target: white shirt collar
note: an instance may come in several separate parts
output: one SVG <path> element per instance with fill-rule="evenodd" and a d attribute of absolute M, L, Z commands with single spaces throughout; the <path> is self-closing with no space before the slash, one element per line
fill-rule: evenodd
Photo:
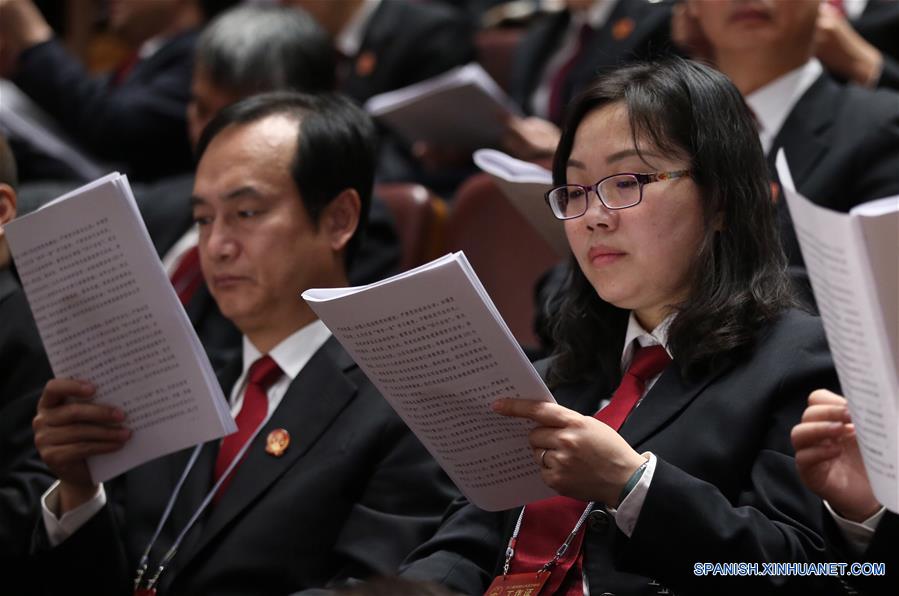
<path fill-rule="evenodd" d="M 759 126 L 759 134 L 764 153 L 768 154 L 774 140 L 794 106 L 802 96 L 823 73 L 823 68 L 821 64 L 816 58 L 812 58 L 803 65 L 785 74 L 746 96 L 746 102 L 753 112 Z"/>
<path fill-rule="evenodd" d="M 857 19 L 861 16 L 868 4 L 868 0 L 843 0 L 843 4 L 846 15 L 849 20 L 853 20 Z"/>
<path fill-rule="evenodd" d="M 345 56 L 354 56 L 358 53 L 361 46 L 369 23 L 375 11 L 383 0 L 365 0 L 338 34 L 335 40 L 335 44 L 338 50 Z"/>
<path fill-rule="evenodd" d="M 664 347 L 669 356 L 673 358 L 668 346 L 668 330 L 676 315 L 672 314 L 668 316 L 651 332 L 647 331 L 643 327 L 638 321 L 633 311 L 630 312 L 621 361 L 622 371 L 626 371 L 631 362 L 635 350 L 634 343 L 634 339 L 642 347 L 646 347 L 654 345 L 660 345 Z"/>
<path fill-rule="evenodd" d="M 331 333 L 321 320 L 316 320 L 303 327 L 285 339 L 268 353 L 292 382 L 315 353 L 330 337 Z M 247 372 L 250 367 L 262 354 L 245 335 L 243 341 L 243 366 L 242 377 L 246 377 Z"/>

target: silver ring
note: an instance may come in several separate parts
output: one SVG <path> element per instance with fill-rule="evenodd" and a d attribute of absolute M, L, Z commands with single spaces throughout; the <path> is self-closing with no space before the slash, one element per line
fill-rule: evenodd
<path fill-rule="evenodd" d="M 545 456 L 547 453 L 548 449 L 544 449 L 541 454 L 540 458 L 540 462 L 542 467 L 548 469 L 549 467 L 545 462 Z"/>

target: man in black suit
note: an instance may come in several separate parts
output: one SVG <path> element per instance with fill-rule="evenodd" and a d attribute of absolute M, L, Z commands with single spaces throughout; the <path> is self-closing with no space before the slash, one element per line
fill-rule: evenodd
<path fill-rule="evenodd" d="M 775 180 L 774 161 L 779 148 L 784 150 L 798 190 L 817 204 L 843 212 L 863 202 L 899 193 L 899 95 L 887 90 L 872 91 L 851 85 L 840 85 L 824 72 L 820 62 L 813 57 L 815 26 L 820 3 L 816 0 L 783 0 L 767 3 L 729 1 L 707 2 L 692 0 L 687 4 L 688 12 L 709 44 L 718 68 L 730 77 L 743 94 L 758 120 L 761 141 Z M 801 255 L 785 202 L 779 201 L 781 232 L 789 259 L 802 286 L 807 286 Z"/>
<path fill-rule="evenodd" d="M 0 74 L 9 77 L 42 108 L 52 116 L 82 149 L 102 160 L 118 165 L 134 179 L 148 180 L 190 170 L 193 162 L 186 138 L 185 108 L 188 98 L 196 31 L 206 19 L 237 0 L 131 0 L 110 2 L 110 26 L 135 50 L 127 61 L 109 75 L 92 77 L 78 60 L 66 51 L 31 0 L 3 0 L 0 4 L 0 36 L 5 53 L 0 63 Z M 32 177 L 50 178 L 51 171 L 30 172 Z M 55 174 L 64 175 L 64 168 Z"/>
<path fill-rule="evenodd" d="M 374 167 L 374 129 L 369 119 L 345 97 L 275 93 L 249 98 L 226 108 L 209 124 L 198 147 L 199 162 L 192 201 L 200 232 L 200 260 L 207 285 L 222 312 L 243 331 L 243 357 L 222 370 L 220 377 L 238 421 L 238 434 L 205 445 L 151 554 L 150 575 L 218 477 L 228 479 L 213 505 L 192 528 L 158 584 L 166 594 L 277 594 L 323 586 L 340 577 L 391 573 L 409 551 L 432 532 L 455 490 L 433 460 L 300 297 L 304 288 L 345 286 L 347 262 L 351 262 L 369 201 Z M 83 400 L 72 403 L 66 396 L 89 397 L 93 390 L 76 381 L 59 379 L 47 383 L 35 421 L 37 450 L 60 480 L 45 496 L 43 522 L 36 535 L 53 593 L 131 594 L 133 573 L 190 453 L 183 452 L 151 462 L 99 487 L 90 480 L 84 456 L 117 450 L 129 437 L 123 413 Z M 232 458 L 238 447 L 233 437 L 245 436 L 260 427 L 243 460 Z M 239 462 L 232 474 L 226 466 L 229 461 Z"/>
<path fill-rule="evenodd" d="M 654 3 L 647 0 L 566 0 L 566 9 L 541 18 L 530 27 L 516 52 L 511 72 L 510 95 L 523 110 L 526 118 L 512 118 L 502 149 L 513 155 L 525 159 L 549 157 L 554 153 L 566 107 L 583 88 L 597 76 L 625 63 L 657 57 L 672 50 L 669 37 L 671 9 L 669 4 Z"/>
<path fill-rule="evenodd" d="M 410 85 L 440 74 L 475 59 L 471 25 L 463 15 L 447 7 L 431 3 L 400 0 L 281 0 L 284 5 L 299 7 L 307 11 L 328 31 L 342 60 L 339 81 L 339 89 L 360 103 L 375 95 Z"/>
<path fill-rule="evenodd" d="M 335 61 L 328 35 L 305 11 L 274 6 L 244 6 L 222 13 L 208 25 L 198 39 L 187 119 L 191 146 L 196 147 L 203 129 L 220 110 L 238 100 L 265 91 L 288 90 L 316 93 L 331 91 L 335 85 Z M 186 174 L 147 185 L 135 185 L 134 192 L 142 215 L 155 246 L 176 286 L 189 274 L 180 266 L 197 245 L 189 198 L 194 182 L 193 175 Z M 377 197 L 373 197 L 369 216 L 356 257 L 348 271 L 350 285 L 360 285 L 377 281 L 394 273 L 399 261 L 400 248 L 393 218 L 385 204 Z M 203 344 L 214 363 L 240 348 L 240 333 L 228 319 L 222 316 L 207 289 L 201 282 L 194 292 L 180 292 L 187 311 Z"/>
<path fill-rule="evenodd" d="M 16 593 L 28 593 L 28 548 L 35 505 L 40 495 L 53 480 L 35 453 L 31 425 L 40 389 L 52 375 L 33 317 L 13 269 L 3 226 L 16 217 L 16 163 L 4 138 L 0 134 L 0 371 L 0 489 L 0 567 L 7 571 L 5 581 L 6 587 Z"/>

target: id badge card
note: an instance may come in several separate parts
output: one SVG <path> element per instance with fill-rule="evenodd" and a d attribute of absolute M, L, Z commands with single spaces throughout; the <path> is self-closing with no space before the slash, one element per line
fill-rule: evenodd
<path fill-rule="evenodd" d="M 484 596 L 538 596 L 544 585 L 549 578 L 551 574 L 544 571 L 532 572 L 497 576 L 485 592 Z"/>

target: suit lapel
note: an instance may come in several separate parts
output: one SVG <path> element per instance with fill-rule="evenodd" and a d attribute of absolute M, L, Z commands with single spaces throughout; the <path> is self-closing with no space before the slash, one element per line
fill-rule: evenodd
<path fill-rule="evenodd" d="M 638 406 L 627 418 L 618 432 L 635 448 L 645 441 L 669 421 L 674 418 L 694 400 L 714 379 L 723 374 L 724 369 L 692 381 L 684 380 L 676 366 L 669 365 Z"/>
<path fill-rule="evenodd" d="M 767 156 L 769 168 L 773 178 L 777 179 L 774 165 L 777 152 L 782 146 L 785 150 L 793 177 L 798 187 L 824 156 L 831 144 L 829 134 L 834 115 L 838 111 L 839 88 L 830 78 L 823 74 L 802 96 L 791 111 L 774 140 Z"/>
<path fill-rule="evenodd" d="M 343 373 L 355 364 L 332 337 L 316 353 L 290 385 L 286 394 L 277 409 L 254 440 L 244 459 L 238 467 L 230 485 L 220 500 L 209 513 L 199 538 L 189 551 L 184 549 L 185 563 L 210 543 L 222 529 L 262 496 L 284 473 L 316 443 L 332 422 L 350 402 L 358 389 Z M 275 457 L 265 453 L 266 437 L 273 429 L 285 428 L 291 436 L 290 446 L 282 457 Z"/>

